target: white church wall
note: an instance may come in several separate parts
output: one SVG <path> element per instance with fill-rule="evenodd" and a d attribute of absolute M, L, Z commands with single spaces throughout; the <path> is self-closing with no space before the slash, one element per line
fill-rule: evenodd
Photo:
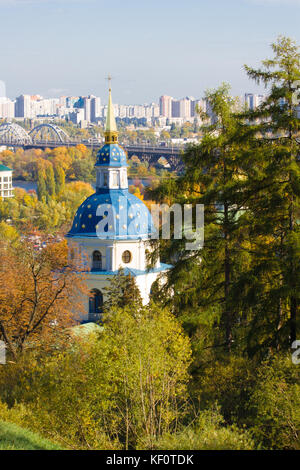
<path fill-rule="evenodd" d="M 141 240 L 127 240 L 125 241 L 121 241 L 115 242 L 114 246 L 113 257 L 113 264 L 114 270 L 118 270 L 120 267 L 124 268 L 129 268 L 141 270 L 145 270 L 145 243 Z M 124 262 L 122 258 L 124 251 L 129 251 L 131 254 L 131 261 L 127 263 Z"/>

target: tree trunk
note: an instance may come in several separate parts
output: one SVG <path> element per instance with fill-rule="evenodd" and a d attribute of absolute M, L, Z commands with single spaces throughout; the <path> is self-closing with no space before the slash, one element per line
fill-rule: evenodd
<path fill-rule="evenodd" d="M 5 329 L 1 321 L 0 322 L 0 332 L 1 332 L 5 343 L 11 353 L 14 360 L 15 361 L 17 361 L 17 354 L 13 345 L 11 341 L 10 341 Z"/>
<path fill-rule="evenodd" d="M 293 296 L 291 297 L 290 310 L 290 337 L 291 345 L 297 338 L 297 308 L 298 310 L 297 299 Z"/>
<path fill-rule="evenodd" d="M 229 247 L 228 220 L 228 204 L 224 203 L 224 224 L 225 246 L 224 274 L 225 276 L 224 290 L 225 304 L 225 309 L 224 313 L 225 321 L 225 338 L 227 350 L 230 352 L 231 351 L 232 337 L 232 325 L 231 310 L 229 304 L 230 275 L 230 251 Z"/>
<path fill-rule="evenodd" d="M 290 339 L 291 345 L 297 338 L 297 313 L 298 305 L 297 298 L 293 295 L 291 295 L 290 302 Z M 294 199 L 292 196 L 291 206 L 290 204 L 289 214 L 290 224 L 289 228 L 291 232 L 294 230 Z M 293 289 L 295 292 L 295 265 L 293 255 L 291 257 L 291 272 L 293 273 L 292 277 Z M 291 181 L 291 174 L 289 177 Z"/>

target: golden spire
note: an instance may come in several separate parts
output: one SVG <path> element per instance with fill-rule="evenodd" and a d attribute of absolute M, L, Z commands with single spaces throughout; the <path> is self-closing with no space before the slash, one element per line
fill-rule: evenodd
<path fill-rule="evenodd" d="M 118 139 L 118 133 L 115 119 L 114 112 L 111 95 L 111 78 L 110 74 L 107 78 L 107 79 L 109 83 L 109 93 L 108 104 L 106 121 L 105 132 L 104 131 L 105 137 L 105 143 L 116 143 Z"/>

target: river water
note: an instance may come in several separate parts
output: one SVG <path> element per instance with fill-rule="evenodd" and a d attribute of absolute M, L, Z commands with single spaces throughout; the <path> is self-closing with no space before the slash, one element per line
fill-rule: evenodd
<path fill-rule="evenodd" d="M 25 189 L 26 191 L 35 190 L 36 192 L 37 188 L 37 182 L 28 181 L 18 180 L 14 180 L 13 183 L 13 187 L 17 187 Z M 148 186 L 150 184 L 150 180 L 148 179 L 142 179 L 138 178 L 132 179 L 134 178 L 128 178 L 128 184 L 131 185 L 138 179 L 144 186 Z M 91 184 L 95 189 L 95 184 Z"/>

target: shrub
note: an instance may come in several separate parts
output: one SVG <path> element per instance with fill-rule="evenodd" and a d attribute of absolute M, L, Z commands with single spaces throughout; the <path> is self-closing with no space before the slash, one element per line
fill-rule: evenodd
<path fill-rule="evenodd" d="M 290 356 L 286 357 L 277 356 L 273 358 L 271 362 L 267 362 L 262 365 L 258 371 L 257 382 L 251 395 L 248 407 L 248 424 L 256 441 L 261 442 L 264 449 L 300 449 L 300 387 L 299 378 L 300 366 L 292 364 Z"/>
<path fill-rule="evenodd" d="M 161 433 L 175 430 L 178 422 L 185 416 L 187 397 L 188 368 L 191 354 L 189 341 L 176 319 L 167 311 L 153 305 L 147 307 L 116 309 L 112 315 L 107 315 L 104 328 L 99 337 L 94 333 L 84 338 L 74 339 L 69 348 L 48 354 L 35 361 L 31 360 L 9 365 L 6 373 L 0 374 L 0 395 L 11 408 L 3 413 L 3 418 L 22 424 L 21 410 L 17 408 L 23 403 L 26 409 L 23 415 L 24 421 L 32 431 L 38 430 L 41 434 L 73 449 L 106 449 L 135 448 L 139 446 L 152 447 L 154 442 Z"/>
<path fill-rule="evenodd" d="M 156 449 L 173 450 L 250 450 L 254 449 L 254 443 L 249 433 L 244 430 L 238 429 L 235 425 L 225 427 L 223 418 L 220 413 L 219 408 L 215 408 L 201 412 L 194 425 L 182 429 L 179 433 L 171 434 L 165 434 L 156 444 Z"/>
<path fill-rule="evenodd" d="M 222 361 L 212 361 L 200 369 L 194 381 L 192 389 L 193 397 L 198 399 L 202 409 L 212 406 L 216 401 L 220 406 L 221 412 L 226 422 L 231 424 L 236 423 L 241 427 L 245 421 L 245 408 L 256 380 L 256 369 L 257 365 L 255 362 L 243 357 L 225 357 Z"/>

